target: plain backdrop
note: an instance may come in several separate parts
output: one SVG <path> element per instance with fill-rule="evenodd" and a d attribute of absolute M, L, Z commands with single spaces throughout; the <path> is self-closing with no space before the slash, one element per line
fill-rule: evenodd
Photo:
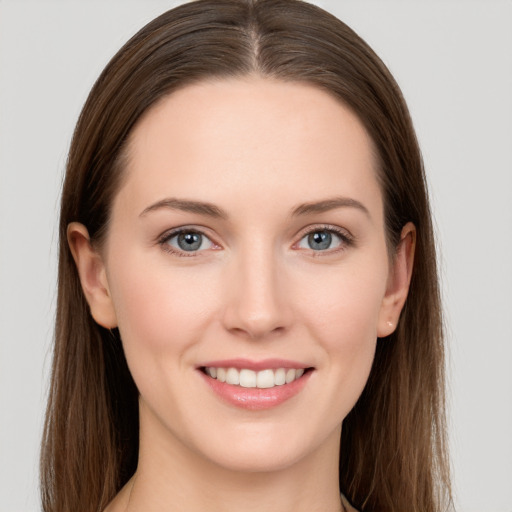
<path fill-rule="evenodd" d="M 450 435 L 457 509 L 462 512 L 512 512 L 512 23 L 512 1 L 491 0 L 397 1 L 326 0 L 317 3 L 337 15 L 364 37 L 388 65 L 398 81 L 409 104 L 426 163 L 440 248 L 440 262 L 448 332 L 448 352 Z M 59 193 L 69 142 L 76 119 L 92 83 L 114 52 L 143 24 L 177 3 L 168 1 L 50 1 L 0 0 L 0 512 L 38 512 L 38 450 L 47 389 L 55 303 L 56 275 L 56 233 Z"/>

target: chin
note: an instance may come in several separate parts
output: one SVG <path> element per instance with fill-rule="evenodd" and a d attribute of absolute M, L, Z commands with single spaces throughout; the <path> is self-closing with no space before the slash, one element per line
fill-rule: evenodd
<path fill-rule="evenodd" d="M 259 449 L 255 447 L 251 449 L 231 445 L 230 449 L 230 453 L 216 454 L 211 454 L 210 459 L 215 465 L 221 467 L 225 470 L 240 473 L 267 473 L 285 470 L 299 463 L 307 454 L 288 449 L 284 450 L 282 446 L 276 447 Z"/>
<path fill-rule="evenodd" d="M 229 435 L 222 439 L 216 439 L 213 445 L 197 447 L 208 460 L 215 465 L 229 471 L 244 473 L 266 473 L 286 470 L 298 465 L 312 457 L 323 456 L 323 452 L 339 452 L 339 445 L 341 426 L 330 432 L 310 432 L 298 424 L 290 436 L 290 427 L 274 426 L 274 430 L 261 425 L 252 425 L 253 428 L 245 428 L 243 436 Z M 325 450 L 328 445 L 329 449 Z"/>

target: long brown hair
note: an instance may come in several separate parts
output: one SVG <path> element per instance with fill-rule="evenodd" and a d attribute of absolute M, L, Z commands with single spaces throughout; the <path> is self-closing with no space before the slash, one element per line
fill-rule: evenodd
<path fill-rule="evenodd" d="M 379 163 L 378 174 L 384 199 L 388 243 L 392 253 L 405 222 L 413 221 L 417 230 L 417 248 L 410 292 L 395 333 L 379 341 L 371 375 L 362 396 L 343 423 L 339 469 L 340 489 L 360 511 L 439 512 L 451 502 L 445 426 L 443 336 L 433 233 L 421 156 L 410 117 L 400 91 L 386 67 L 364 41 L 338 19 L 319 8 L 297 0 L 199 0 L 168 11 L 145 26 L 112 59 L 95 84 L 79 117 L 69 154 L 61 204 L 58 296 L 53 367 L 41 458 L 42 501 L 44 512 L 101 511 L 136 470 L 138 449 L 138 392 L 128 370 L 118 332 L 104 329 L 92 320 L 67 242 L 66 229 L 72 220 L 85 224 L 94 243 L 100 244 L 105 234 L 113 199 L 122 178 L 124 149 L 127 138 L 140 116 L 166 94 L 195 81 L 215 77 L 242 76 L 250 73 L 287 81 L 312 83 L 340 100 L 357 114 L 375 143 Z"/>

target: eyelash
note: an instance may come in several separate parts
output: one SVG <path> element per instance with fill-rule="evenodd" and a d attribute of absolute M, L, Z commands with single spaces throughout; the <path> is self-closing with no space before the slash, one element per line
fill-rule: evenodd
<path fill-rule="evenodd" d="M 325 225 L 319 225 L 311 226 L 301 233 L 299 240 L 294 245 L 294 246 L 300 243 L 304 238 L 313 233 L 324 232 L 334 234 L 340 238 L 341 242 L 341 246 L 337 248 L 317 251 L 310 249 L 313 257 L 318 257 L 331 255 L 340 252 L 342 252 L 355 245 L 355 237 L 346 230 L 334 225 L 323 224 Z"/>
<path fill-rule="evenodd" d="M 190 252 L 178 250 L 170 245 L 169 241 L 175 237 L 181 234 L 197 234 L 202 236 L 209 240 L 215 247 L 217 244 L 211 240 L 212 239 L 201 230 L 196 228 L 190 228 L 186 226 L 183 227 L 177 228 L 166 232 L 158 238 L 158 243 L 164 251 L 176 256 L 181 257 L 196 257 L 199 251 L 190 251 Z"/>
<path fill-rule="evenodd" d="M 341 247 L 317 251 L 310 249 L 310 251 L 314 257 L 324 256 L 343 251 L 355 245 L 355 238 L 348 232 L 344 229 L 331 225 L 315 225 L 307 228 L 302 232 L 298 241 L 293 244 L 293 247 L 297 246 L 304 238 L 313 233 L 322 232 L 332 233 L 339 237 L 341 241 Z M 169 241 L 180 234 L 197 234 L 203 236 L 215 246 L 219 246 L 213 240 L 200 229 L 194 228 L 190 228 L 185 226 L 183 227 L 174 229 L 163 234 L 158 238 L 158 243 L 164 251 L 179 257 L 196 257 L 200 251 L 191 251 L 189 252 L 176 249 L 169 244 Z"/>

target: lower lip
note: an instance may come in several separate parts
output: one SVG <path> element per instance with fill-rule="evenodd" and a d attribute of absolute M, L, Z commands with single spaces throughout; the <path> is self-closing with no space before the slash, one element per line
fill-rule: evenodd
<path fill-rule="evenodd" d="M 263 410 L 278 406 L 296 395 L 302 390 L 309 379 L 312 371 L 308 371 L 299 378 L 291 383 L 272 387 L 273 388 L 245 388 L 240 386 L 228 384 L 212 378 L 199 370 L 200 373 L 210 387 L 220 398 L 234 406 L 245 409 L 254 410 Z"/>

